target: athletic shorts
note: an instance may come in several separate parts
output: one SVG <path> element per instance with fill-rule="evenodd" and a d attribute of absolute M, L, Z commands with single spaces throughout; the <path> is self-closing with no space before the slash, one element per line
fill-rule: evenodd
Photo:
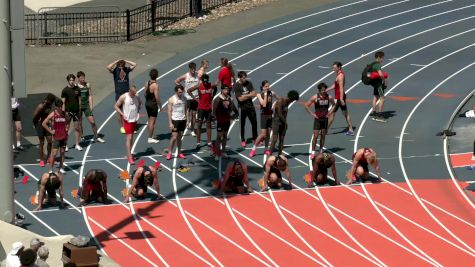
<path fill-rule="evenodd" d="M 217 132 L 227 132 L 229 130 L 230 126 L 230 121 L 226 122 L 217 122 L 217 127 L 216 125 Z"/>
<path fill-rule="evenodd" d="M 272 115 L 261 114 L 261 129 L 267 129 L 272 128 Z"/>
<path fill-rule="evenodd" d="M 328 118 L 323 118 L 325 119 L 314 119 L 313 129 L 316 130 L 324 130 L 328 129 Z"/>
<path fill-rule="evenodd" d="M 198 121 L 206 121 L 211 122 L 211 116 L 212 118 L 211 110 L 204 110 L 198 109 Z"/>
<path fill-rule="evenodd" d="M 384 96 L 384 88 L 383 84 L 379 83 L 374 85 L 373 86 L 373 94 L 374 96 L 380 98 L 378 97 Z"/>
<path fill-rule="evenodd" d="M 285 124 L 280 121 L 280 120 L 278 121 L 274 120 L 272 126 L 273 135 L 277 135 L 278 134 L 282 136 L 284 136 L 286 132 Z"/>
<path fill-rule="evenodd" d="M 128 134 L 133 134 L 134 132 L 137 128 L 137 122 L 127 122 L 125 119 L 124 121 L 124 125 L 125 133 Z"/>
<path fill-rule="evenodd" d="M 359 161 L 356 166 L 357 169 L 360 165 L 362 167 L 365 173 L 369 173 L 368 163 L 367 162 Z"/>
<path fill-rule="evenodd" d="M 148 117 L 157 117 L 158 115 L 158 105 L 155 103 L 146 103 L 145 106 Z"/>
<path fill-rule="evenodd" d="M 238 192 L 238 187 L 244 187 L 244 184 L 242 179 L 234 178 L 235 177 L 230 177 L 225 186 L 225 188 L 232 191 L 233 192 Z"/>
<path fill-rule="evenodd" d="M 275 173 L 278 179 L 278 182 L 281 182 L 282 181 L 282 177 L 281 173 L 278 169 L 271 167 L 269 174 L 269 179 L 270 181 L 270 178 L 271 174 Z M 268 185 L 269 187 L 274 188 L 278 187 L 277 183 L 271 183 L 269 182 Z"/>
<path fill-rule="evenodd" d="M 185 130 L 186 126 L 186 120 L 172 120 L 173 127 L 172 132 L 183 132 Z"/>
<path fill-rule="evenodd" d="M 144 185 L 146 184 L 137 183 L 136 187 L 135 185 L 135 189 L 136 191 L 134 192 L 138 192 L 139 189 L 142 189 L 144 194 L 144 198 L 145 197 L 148 190 L 148 186 Z"/>
<path fill-rule="evenodd" d="M 81 108 L 81 117 L 83 113 L 86 116 L 84 117 L 89 117 L 93 116 L 93 114 L 90 108 L 88 107 L 85 107 Z"/>
<path fill-rule="evenodd" d="M 344 96 L 345 104 L 344 106 L 341 102 L 341 100 L 336 100 L 334 111 L 335 112 L 337 112 L 340 107 L 341 107 L 342 112 L 343 111 L 347 111 L 347 108 L 346 97 L 345 98 Z"/>
<path fill-rule="evenodd" d="M 67 146 L 67 138 L 60 140 L 53 139 L 52 146 L 53 149 L 64 148 Z"/>
<path fill-rule="evenodd" d="M 45 129 L 42 125 L 42 122 L 38 122 L 35 126 L 36 131 L 39 138 L 42 139 L 46 137 L 52 136 L 51 135 L 51 133 Z"/>
<path fill-rule="evenodd" d="M 187 109 L 189 110 L 196 111 L 198 107 L 198 102 L 192 99 L 191 100 L 187 100 Z"/>
<path fill-rule="evenodd" d="M 21 118 L 18 108 L 16 108 L 12 110 L 12 119 L 14 122 L 21 121 Z"/>
<path fill-rule="evenodd" d="M 71 121 L 71 120 L 75 122 L 79 121 L 80 115 L 81 115 L 80 112 L 67 112 L 68 118 L 68 123 L 72 122 Z"/>

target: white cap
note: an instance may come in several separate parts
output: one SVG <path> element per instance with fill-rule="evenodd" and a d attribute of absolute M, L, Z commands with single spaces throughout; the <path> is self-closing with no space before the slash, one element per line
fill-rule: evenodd
<path fill-rule="evenodd" d="M 10 253 L 10 254 L 15 255 L 17 254 L 20 249 L 24 247 L 22 243 L 23 242 L 16 242 L 14 243 L 13 243 L 11 252 Z"/>

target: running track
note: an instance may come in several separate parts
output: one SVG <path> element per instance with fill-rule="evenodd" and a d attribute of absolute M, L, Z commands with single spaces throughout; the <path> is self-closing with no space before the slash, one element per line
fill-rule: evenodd
<path fill-rule="evenodd" d="M 296 189 L 289 191 L 274 191 L 243 196 L 217 196 L 211 182 L 227 162 L 216 162 L 204 148 L 198 153 L 194 152 L 195 139 L 189 136 L 184 138 L 184 149 L 190 148 L 187 159 L 166 161 L 161 154 L 169 139 L 165 112 L 159 115 L 156 131 L 163 142 L 152 146 L 146 145 L 146 127 L 141 127 L 134 145 L 134 152 L 148 164 L 162 163 L 160 178 L 161 193 L 167 201 L 146 200 L 124 204 L 121 192 L 127 183 L 115 177 L 120 171 L 131 169 L 123 155 L 123 139 L 116 125 L 115 114 L 111 114 L 112 96 L 95 108 L 95 115 L 107 140 L 106 145 L 92 144 L 82 152 L 70 150 L 67 163 L 70 168 L 65 177 L 65 197 L 71 204 L 67 210 L 57 211 L 55 206 L 36 213 L 28 212 L 29 230 L 46 235 L 68 233 L 94 235 L 104 252 L 124 266 L 183 266 L 188 264 L 222 266 L 246 265 L 273 266 L 295 264 L 303 266 L 340 266 L 395 265 L 470 266 L 475 264 L 475 219 L 474 206 L 461 190 L 467 184 L 452 177 L 446 159 L 450 158 L 455 168 L 467 161 L 448 154 L 445 141 L 434 135 L 444 127 L 459 104 L 474 89 L 475 41 L 475 4 L 471 1 L 370 1 L 340 1 L 238 33 L 183 54 L 157 66 L 161 74 L 159 81 L 163 102 L 171 95 L 174 79 L 186 71 L 188 62 L 206 58 L 211 62 L 210 75 L 215 80 L 219 57 L 228 57 L 238 70 L 247 70 L 256 88 L 263 79 L 271 80 L 272 88 L 282 95 L 290 89 L 298 90 L 305 101 L 314 93 L 316 84 L 322 81 L 332 83 L 334 76 L 329 68 L 334 60 L 342 61 L 347 76 L 346 89 L 349 100 L 349 109 L 357 134 L 351 138 L 341 133 L 346 124 L 339 114 L 325 144 L 337 159 L 338 177 L 343 180 L 353 152 L 360 147 L 370 146 L 378 152 L 384 180 L 382 184 L 305 188 L 304 175 L 308 171 L 312 121 L 299 103 L 290 108 L 285 152 L 288 156 Z M 361 69 L 371 61 L 374 52 L 381 49 L 386 53 L 384 68 L 391 74 L 385 110 L 390 119 L 384 124 L 368 120 L 372 89 L 359 83 Z M 79 185 L 79 177 L 90 168 L 102 168 L 109 173 L 109 195 L 114 204 L 76 209 L 77 201 L 68 193 Z M 262 177 L 263 148 L 251 160 L 248 150 L 239 147 L 239 125 L 234 125 L 230 132 L 231 157 L 243 160 L 249 165 L 251 184 L 256 189 L 258 179 Z M 25 211 L 33 208 L 28 199 L 35 189 L 35 179 L 45 170 L 34 165 L 20 165 L 31 178 L 28 184 L 17 187 L 17 209 Z M 192 160 L 193 164 L 189 173 L 177 173 L 176 167 Z M 148 77 L 146 72 L 135 80 L 136 85 L 143 85 Z"/>

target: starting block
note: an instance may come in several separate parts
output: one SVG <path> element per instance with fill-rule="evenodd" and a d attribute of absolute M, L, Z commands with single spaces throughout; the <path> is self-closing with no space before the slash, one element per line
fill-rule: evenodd
<path fill-rule="evenodd" d="M 72 189 L 71 194 L 72 197 L 76 199 L 77 199 L 79 195 L 78 190 L 79 189 Z"/>
<path fill-rule="evenodd" d="M 120 172 L 119 177 L 120 178 L 124 181 L 128 180 L 129 178 L 130 180 L 130 175 L 128 171 L 124 170 Z"/>

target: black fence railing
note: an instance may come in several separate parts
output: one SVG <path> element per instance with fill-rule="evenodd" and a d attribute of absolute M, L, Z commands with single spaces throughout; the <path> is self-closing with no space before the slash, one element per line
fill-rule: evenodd
<path fill-rule="evenodd" d="M 63 8 L 46 8 L 42 9 L 36 14 L 25 14 L 25 40 L 27 44 L 79 43 L 98 42 L 130 41 L 149 34 L 160 28 L 164 28 L 177 21 L 187 17 L 205 13 L 214 8 L 233 2 L 238 2 L 241 0 L 155 0 L 148 4 L 135 9 L 122 11 L 118 7 L 104 6 L 99 7 Z"/>

